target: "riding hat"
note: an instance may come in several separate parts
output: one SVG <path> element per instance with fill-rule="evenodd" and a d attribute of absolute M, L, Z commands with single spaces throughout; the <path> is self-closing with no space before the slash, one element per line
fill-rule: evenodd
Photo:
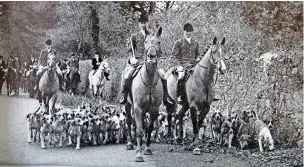
<path fill-rule="evenodd" d="M 97 55 L 100 55 L 100 52 L 99 51 L 95 51 L 96 56 Z"/>
<path fill-rule="evenodd" d="M 46 39 L 46 45 L 52 45 L 52 40 L 48 39 L 47 41 Z"/>
<path fill-rule="evenodd" d="M 184 26 L 184 31 L 193 31 L 193 27 L 190 23 L 186 23 Z"/>
<path fill-rule="evenodd" d="M 148 15 L 146 13 L 142 13 L 139 18 L 138 21 L 138 22 L 143 23 L 147 23 L 148 21 Z"/>

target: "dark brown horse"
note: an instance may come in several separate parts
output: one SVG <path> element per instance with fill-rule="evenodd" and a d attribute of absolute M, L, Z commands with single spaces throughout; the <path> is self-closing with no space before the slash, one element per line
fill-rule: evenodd
<path fill-rule="evenodd" d="M 66 78 L 66 88 L 67 92 L 71 95 L 73 95 L 77 94 L 77 89 L 80 82 L 80 74 L 78 72 L 77 68 L 72 67 L 71 69 L 70 67 L 70 71 Z"/>
<path fill-rule="evenodd" d="M 199 130 L 204 120 L 210 109 L 210 105 L 214 100 L 214 88 L 215 82 L 214 78 L 217 72 L 223 74 L 226 69 L 226 67 L 222 58 L 222 50 L 221 45 L 225 44 L 225 38 L 223 38 L 220 44 L 217 42 L 217 38 L 215 37 L 211 46 L 207 52 L 204 56 L 194 68 L 194 72 L 193 73 L 186 82 L 186 90 L 189 108 L 185 108 L 179 113 L 185 113 L 190 107 L 190 111 L 193 127 L 193 134 L 194 132 L 193 145 L 196 147 L 193 151 L 194 154 L 201 154 L 201 149 L 199 149 L 197 145 L 199 137 L 198 134 Z M 173 99 L 177 99 L 176 95 L 177 89 L 177 78 L 180 76 L 172 74 L 170 69 L 167 73 L 168 90 L 169 94 Z M 172 114 L 176 113 L 176 104 L 171 106 L 167 107 L 169 127 L 168 131 L 171 133 L 171 122 Z M 180 130 L 182 126 L 182 116 L 178 117 L 180 124 Z"/>
<path fill-rule="evenodd" d="M 8 61 L 7 63 L 8 67 L 6 73 L 5 72 L 5 77 L 7 88 L 7 94 L 9 97 L 14 90 L 15 95 L 17 91 L 16 89 L 17 85 L 17 83 L 16 85 L 17 81 L 17 71 L 15 71 L 12 67 L 12 61 Z"/>
<path fill-rule="evenodd" d="M 146 145 L 144 151 L 145 156 L 153 154 L 150 148 L 151 138 L 151 134 L 153 130 L 154 123 L 157 118 L 159 112 L 159 108 L 162 102 L 163 94 L 163 88 L 159 74 L 157 68 L 157 60 L 158 54 L 161 50 L 159 37 L 163 29 L 160 26 L 156 34 L 149 34 L 149 32 L 146 32 L 147 35 L 145 41 L 145 51 L 147 58 L 136 77 L 133 79 L 132 88 L 132 97 L 131 94 L 128 98 L 128 102 L 125 109 L 126 109 L 127 121 L 128 127 L 127 148 L 129 148 L 133 145 L 131 141 L 131 133 L 132 115 L 134 116 L 136 125 L 136 134 L 137 146 L 135 160 L 137 162 L 143 162 L 142 147 L 143 142 L 142 139 L 145 132 L 147 134 L 146 141 Z M 147 127 L 144 127 L 143 119 L 145 118 L 147 112 L 150 114 L 150 119 Z"/>

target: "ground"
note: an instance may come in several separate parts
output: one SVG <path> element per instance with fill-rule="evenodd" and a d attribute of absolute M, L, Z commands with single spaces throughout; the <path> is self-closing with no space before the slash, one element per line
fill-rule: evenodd
<path fill-rule="evenodd" d="M 148 156 L 144 156 L 146 162 L 140 163 L 134 163 L 135 151 L 126 151 L 126 144 L 113 144 L 98 146 L 84 146 L 79 150 L 75 150 L 75 147 L 67 147 L 65 142 L 63 148 L 50 146 L 46 149 L 41 149 L 39 143 L 35 142 L 31 144 L 27 143 L 27 128 L 26 117 L 27 113 L 32 112 L 39 107 L 37 99 L 30 99 L 22 92 L 20 96 L 8 97 L 5 94 L 0 96 L 0 150 L 0 165 L 36 165 L 91 166 L 119 166 L 128 167 L 145 166 L 149 167 L 152 166 L 167 167 L 172 166 L 177 167 L 182 166 L 205 167 L 216 167 L 225 166 L 238 167 L 257 166 L 261 167 L 278 166 L 303 166 L 303 151 L 300 149 L 288 149 L 282 150 L 278 149 L 272 152 L 261 154 L 256 150 L 249 150 L 242 151 L 235 148 L 230 149 L 217 146 L 208 141 L 200 144 L 203 151 L 203 155 L 193 155 L 188 145 L 178 145 L 160 144 L 152 143 L 152 148 L 154 155 Z"/>

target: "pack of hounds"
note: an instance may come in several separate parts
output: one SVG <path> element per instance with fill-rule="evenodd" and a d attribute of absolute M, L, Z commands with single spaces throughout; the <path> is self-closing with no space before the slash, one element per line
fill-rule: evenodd
<path fill-rule="evenodd" d="M 115 105 L 108 105 L 103 102 L 94 107 L 89 103 L 82 102 L 76 109 L 72 109 L 65 107 L 59 107 L 53 115 L 44 111 L 44 107 L 39 107 L 35 112 L 29 113 L 26 117 L 28 124 L 28 143 L 34 142 L 38 139 L 43 149 L 47 147 L 45 142 L 48 138 L 48 145 L 55 147 L 58 142 L 58 147 L 63 147 L 63 142 L 68 146 L 76 145 L 76 150 L 80 149 L 81 144 L 102 145 L 110 143 L 125 143 L 127 138 L 127 125 L 126 114 L 123 108 L 119 111 Z M 264 148 L 270 150 L 274 150 L 274 142 L 269 129 L 271 122 L 267 125 L 259 119 L 257 115 L 253 110 L 249 111 L 244 110 L 242 113 L 233 113 L 224 115 L 219 110 L 208 114 L 200 130 L 200 139 L 204 138 L 207 125 L 210 124 L 213 141 L 220 145 L 231 147 L 233 145 L 242 149 L 247 149 L 250 142 L 255 139 L 258 141 L 260 152 L 264 152 Z M 163 112 L 159 112 L 158 118 L 154 124 L 154 130 L 151 137 L 153 141 L 158 143 L 168 135 L 168 130 L 167 113 Z M 183 138 L 187 138 L 187 124 L 190 117 L 190 112 L 187 112 L 184 118 L 183 131 Z M 177 138 L 176 126 L 178 122 L 172 125 L 174 138 Z M 132 138 L 135 139 L 135 122 L 133 122 L 132 131 Z M 144 122 L 147 126 L 149 118 L 149 114 L 145 115 Z"/>

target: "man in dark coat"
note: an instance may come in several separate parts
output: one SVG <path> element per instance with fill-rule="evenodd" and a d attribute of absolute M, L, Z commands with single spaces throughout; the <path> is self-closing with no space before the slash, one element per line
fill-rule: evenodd
<path fill-rule="evenodd" d="M 46 47 L 45 49 L 41 51 L 38 61 L 39 69 L 37 72 L 36 84 L 34 89 L 37 90 L 39 86 L 38 87 L 40 79 L 42 76 L 44 72 L 48 67 L 47 62 L 48 54 L 50 53 L 57 54 L 57 52 L 56 50 L 52 48 L 52 42 L 49 38 L 46 42 Z M 59 68 L 56 69 L 56 70 L 59 80 L 59 82 L 62 83 L 62 79 L 61 72 Z M 61 85 L 63 84 L 59 84 Z"/>
<path fill-rule="evenodd" d="M 98 69 L 103 60 L 103 59 L 98 51 L 95 51 L 94 58 L 92 60 L 92 67 L 93 65 L 92 69 L 94 70 L 94 73 L 92 74 L 96 74 L 95 73 Z M 105 78 L 109 81 L 110 80 L 109 77 L 110 74 L 109 74 L 105 72 L 104 74 Z"/>
<path fill-rule="evenodd" d="M 3 57 L 4 56 L 0 55 L 0 96 L 2 93 L 2 89 L 3 83 L 5 79 L 4 80 L 5 73 L 4 68 L 5 70 L 6 66 L 4 59 L 3 61 Z"/>
<path fill-rule="evenodd" d="M 178 89 L 177 96 L 179 97 L 178 102 L 182 105 L 187 108 L 188 103 L 187 101 L 187 97 L 185 87 L 185 80 L 187 77 L 188 72 L 186 72 L 187 70 L 192 68 L 199 60 L 200 53 L 199 52 L 199 46 L 198 42 L 194 39 L 192 38 L 193 34 L 193 27 L 191 24 L 187 23 L 186 25 L 185 23 L 183 30 L 184 30 L 183 34 L 183 38 L 180 39 L 176 41 L 173 47 L 172 52 L 172 56 L 176 63 L 177 66 L 178 64 L 177 71 L 183 76 L 179 77 L 178 84 Z"/>
<path fill-rule="evenodd" d="M 127 101 L 127 97 L 131 89 L 132 78 L 133 74 L 138 66 L 146 57 L 145 52 L 145 45 L 144 47 L 145 40 L 147 35 L 146 32 L 148 28 L 148 15 L 144 14 L 142 14 L 138 20 L 140 29 L 137 33 L 131 35 L 132 46 L 131 44 L 127 45 L 129 46 L 129 50 L 128 51 L 132 53 L 132 55 L 134 50 L 134 54 L 128 61 L 129 67 L 125 69 L 125 74 L 122 81 L 122 96 L 120 100 L 120 104 L 125 104 Z M 163 100 L 164 104 L 171 103 L 172 105 L 173 101 L 168 94 L 167 85 L 166 79 L 161 77 L 161 79 L 164 91 L 164 95 Z M 158 69 L 159 73 L 161 73 L 160 69 L 159 71 Z"/>
<path fill-rule="evenodd" d="M 91 69 L 95 70 L 95 73 L 96 71 L 99 67 L 99 66 L 103 60 L 103 59 L 98 51 L 96 51 L 94 55 L 94 58 L 92 60 L 92 64 L 93 68 Z"/>

